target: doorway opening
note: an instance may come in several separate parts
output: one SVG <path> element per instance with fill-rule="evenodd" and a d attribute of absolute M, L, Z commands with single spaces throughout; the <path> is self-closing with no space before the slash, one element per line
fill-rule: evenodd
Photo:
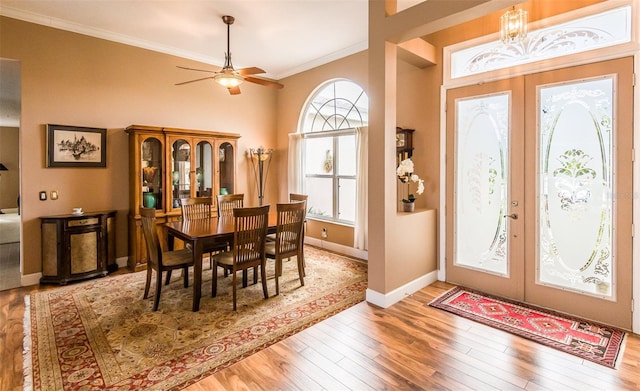
<path fill-rule="evenodd" d="M 20 269 L 21 261 L 20 250 L 21 242 L 20 183 L 20 150 L 19 146 L 21 102 L 21 65 L 19 61 L 0 58 L 0 101 L 0 290 L 6 290 L 21 286 L 21 274 Z"/>

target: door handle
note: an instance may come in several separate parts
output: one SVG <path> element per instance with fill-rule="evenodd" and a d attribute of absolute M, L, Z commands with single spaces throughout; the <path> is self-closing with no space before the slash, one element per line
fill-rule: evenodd
<path fill-rule="evenodd" d="M 517 220 L 518 219 L 518 215 L 515 213 L 513 213 L 509 215 L 505 215 L 502 217 L 508 217 L 514 220 Z"/>

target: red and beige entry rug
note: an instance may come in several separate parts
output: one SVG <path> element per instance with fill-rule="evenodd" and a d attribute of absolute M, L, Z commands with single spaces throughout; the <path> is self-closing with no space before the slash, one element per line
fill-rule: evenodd
<path fill-rule="evenodd" d="M 273 260 L 267 264 L 269 298 L 264 300 L 261 283 L 238 289 L 238 311 L 232 311 L 231 276 L 224 278 L 220 268 L 217 297 L 211 298 L 211 270 L 205 269 L 203 275 L 203 295 L 199 312 L 192 312 L 192 288 L 183 288 L 181 273 L 175 271 L 170 285 L 163 285 L 158 312 L 152 312 L 153 298 L 142 300 L 146 272 L 110 276 L 40 292 L 26 297 L 24 354 L 25 390 L 179 390 L 332 315 L 364 300 L 367 283 L 367 264 L 308 246 L 305 250 L 305 286 L 300 286 L 295 259 L 284 263 L 279 296 L 275 296 L 274 267 Z"/>
<path fill-rule="evenodd" d="M 462 287 L 455 287 L 432 301 L 429 305 L 525 338 L 610 368 L 615 368 L 616 361 L 623 345 L 625 333 L 617 329 L 557 313 L 526 304 L 492 296 Z"/>

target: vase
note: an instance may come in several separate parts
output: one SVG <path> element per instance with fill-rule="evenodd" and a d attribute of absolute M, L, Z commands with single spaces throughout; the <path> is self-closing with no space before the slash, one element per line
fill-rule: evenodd
<path fill-rule="evenodd" d="M 413 212 L 415 208 L 415 203 L 413 202 L 403 202 L 403 211 L 406 212 Z"/>
<path fill-rule="evenodd" d="M 143 193 L 143 206 L 147 208 L 153 208 L 155 207 L 156 199 L 154 194 L 150 192 L 145 192 L 147 193 Z"/>

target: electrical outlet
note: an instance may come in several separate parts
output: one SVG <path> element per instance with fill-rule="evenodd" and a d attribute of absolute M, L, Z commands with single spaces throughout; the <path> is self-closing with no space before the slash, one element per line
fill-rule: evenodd
<path fill-rule="evenodd" d="M 39 194 L 39 198 L 42 202 L 43 201 L 47 200 L 47 192 L 45 191 L 40 191 Z"/>
<path fill-rule="evenodd" d="M 51 190 L 50 195 L 50 199 L 53 200 L 57 200 L 59 196 L 59 195 L 57 190 Z"/>
<path fill-rule="evenodd" d="M 322 230 L 321 237 L 324 239 L 326 239 L 328 235 L 327 236 L 327 231 L 326 227 L 323 227 Z"/>

